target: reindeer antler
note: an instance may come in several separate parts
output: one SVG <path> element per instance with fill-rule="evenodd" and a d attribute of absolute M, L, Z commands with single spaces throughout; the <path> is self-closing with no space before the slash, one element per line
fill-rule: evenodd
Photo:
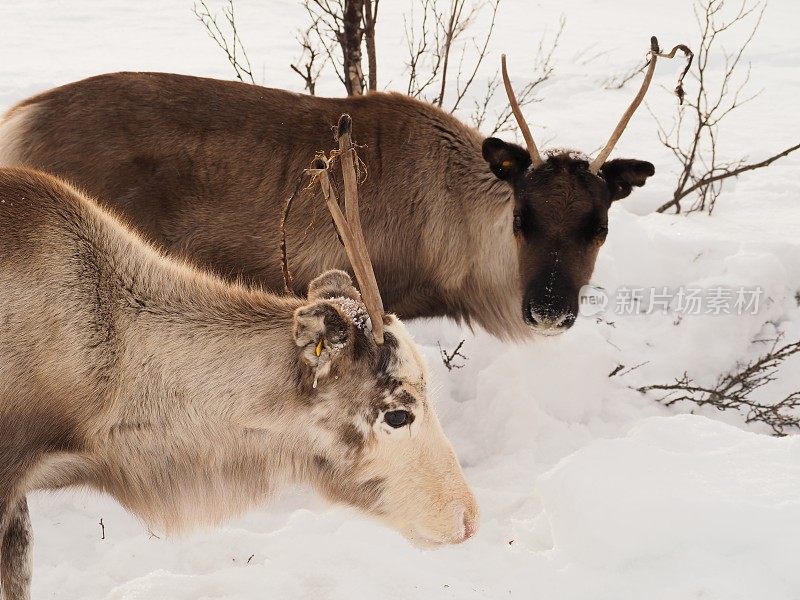
<path fill-rule="evenodd" d="M 598 172 L 608 157 L 627 126 L 632 116 L 641 103 L 648 89 L 652 79 L 658 57 L 673 58 L 679 49 L 687 56 L 687 64 L 682 73 L 675 91 L 682 103 L 684 94 L 682 84 L 684 78 L 692 63 L 694 54 L 686 45 L 680 44 L 675 46 L 670 53 L 660 53 L 657 37 L 651 36 L 650 58 L 647 71 L 641 87 L 635 98 L 624 113 L 620 121 L 605 146 L 589 166 L 589 170 L 594 174 Z"/>
<path fill-rule="evenodd" d="M 358 201 L 358 185 L 354 161 L 355 150 L 352 140 L 352 118 L 347 114 L 342 114 L 339 120 L 337 131 L 339 146 L 339 157 L 341 161 L 344 187 L 346 217 L 341 211 L 335 191 L 331 184 L 328 172 L 329 162 L 323 157 L 316 157 L 309 172 L 318 179 L 329 210 L 354 272 L 368 314 L 372 324 L 372 332 L 377 344 L 383 344 L 384 339 L 383 328 L 384 309 L 371 260 L 368 253 L 360 221 Z"/>
<path fill-rule="evenodd" d="M 519 126 L 526 143 L 533 167 L 537 167 L 543 164 L 544 162 L 540 155 L 529 127 L 526 122 L 518 103 L 508 75 L 506 61 L 506 54 L 501 54 L 501 67 L 503 80 L 505 89 L 512 111 Z"/>

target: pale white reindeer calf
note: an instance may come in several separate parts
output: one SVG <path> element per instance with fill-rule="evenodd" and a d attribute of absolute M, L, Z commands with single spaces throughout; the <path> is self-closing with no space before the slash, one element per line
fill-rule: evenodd
<path fill-rule="evenodd" d="M 4 600 L 29 599 L 31 535 L 26 499 L 29 491 L 85 486 L 108 493 L 153 527 L 174 531 L 235 517 L 288 481 L 309 483 L 325 497 L 355 507 L 395 528 L 417 545 L 460 543 L 476 531 L 479 509 L 426 394 L 427 377 L 424 362 L 401 322 L 391 315 L 384 316 L 384 344 L 376 343 L 360 295 L 345 272 L 331 270 L 311 282 L 307 298 L 283 297 L 232 284 L 160 254 L 109 213 L 57 178 L 27 169 L 0 169 L 0 558 L 0 576 Z"/>

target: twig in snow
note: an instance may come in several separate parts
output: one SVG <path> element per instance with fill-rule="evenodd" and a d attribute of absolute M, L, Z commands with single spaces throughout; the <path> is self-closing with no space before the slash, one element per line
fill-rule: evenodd
<path fill-rule="evenodd" d="M 648 361 L 644 361 L 633 366 L 619 373 L 620 377 L 628 374 L 640 368 L 641 367 L 646 365 L 650 363 L 649 359 Z"/>
<path fill-rule="evenodd" d="M 444 350 L 439 342 L 436 343 L 440 351 L 444 365 L 451 371 L 455 368 L 456 369 L 463 368 L 464 364 L 457 364 L 454 362 L 457 357 L 463 359 L 465 362 L 469 358 L 460 352 L 460 351 L 466 341 L 462 339 L 451 354 Z"/>
<path fill-rule="evenodd" d="M 609 379 L 610 378 L 616 375 L 626 367 L 622 364 L 618 364 L 608 375 Z"/>

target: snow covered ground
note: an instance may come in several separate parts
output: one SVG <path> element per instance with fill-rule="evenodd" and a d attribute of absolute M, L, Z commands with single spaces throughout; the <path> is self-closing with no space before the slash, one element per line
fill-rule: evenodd
<path fill-rule="evenodd" d="M 800 338 L 800 154 L 727 185 L 713 217 L 655 215 L 651 210 L 669 197 L 676 167 L 656 138 L 653 117 L 641 109 L 614 153 L 654 161 L 657 176 L 611 210 L 610 237 L 598 261 L 593 283 L 611 291 L 624 287 L 763 288 L 757 315 L 604 315 L 603 319 L 582 318 L 566 336 L 512 346 L 440 321 L 416 323 L 411 328 L 424 346 L 439 387 L 438 411 L 482 506 L 480 534 L 462 546 L 423 553 L 410 547 L 400 536 L 345 509 L 327 506 L 304 490 L 289 490 L 271 506 L 223 527 L 175 540 L 153 535 L 109 499 L 78 491 L 31 498 L 36 542 L 34 599 L 127 599 L 385 598 L 726 599 L 800 599 L 800 438 L 772 438 L 765 427 L 747 426 L 740 415 L 705 411 L 689 416 L 690 406 L 664 407 L 630 388 L 689 374 L 708 383 L 766 347 L 755 341 L 783 333 L 787 341 Z M 664 46 L 697 40 L 690 2 L 503 0 L 490 60 L 480 76 L 492 75 L 502 50 L 508 53 L 514 81 L 521 86 L 541 34 L 554 31 L 563 13 L 567 27 L 555 60 L 555 74 L 528 113 L 539 139 L 592 152 L 603 144 L 635 89 L 602 90 L 600 80 L 627 70 L 642 58 L 650 34 L 657 34 Z M 32 1 L 0 5 L 4 27 L 0 68 L 0 108 L 38 91 L 89 75 L 112 70 L 161 70 L 230 78 L 230 68 L 191 14 L 191 0 Z M 750 50 L 752 90 L 764 93 L 731 117 L 721 141 L 723 157 L 757 159 L 796 142 L 800 5 L 790 0 L 773 0 Z M 268 85 L 300 89 L 300 81 L 287 67 L 298 51 L 292 34 L 305 20 L 296 0 L 237 0 L 242 33 L 259 79 Z M 411 0 L 382 0 L 378 35 L 382 86 L 404 90 L 403 16 Z M 761 399 L 776 399 L 800 387 L 800 360 L 789 360 Z M 676 102 L 668 92 L 654 85 L 648 98 L 652 112 L 668 123 Z M 437 342 L 451 349 L 464 337 L 465 367 L 448 372 L 439 360 Z M 660 62 L 656 82 L 671 90 L 680 65 Z M 340 94 L 340 84 L 331 77 L 319 84 L 321 93 Z"/>

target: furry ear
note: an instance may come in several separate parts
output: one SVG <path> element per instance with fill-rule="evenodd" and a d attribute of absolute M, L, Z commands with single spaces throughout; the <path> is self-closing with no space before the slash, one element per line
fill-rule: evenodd
<path fill-rule="evenodd" d="M 329 372 L 332 364 L 345 346 L 352 341 L 354 325 L 352 320 L 348 317 L 336 303 L 326 300 L 317 300 L 307 305 L 299 308 L 294 313 L 293 332 L 295 343 L 300 349 L 301 360 L 310 366 L 315 370 L 315 387 L 317 378 L 326 376 Z"/>
<path fill-rule="evenodd" d="M 506 181 L 512 180 L 527 169 L 531 163 L 530 155 L 525 149 L 515 144 L 507 143 L 497 138 L 491 137 L 484 140 L 482 147 L 482 153 L 483 157 L 489 164 L 491 171 L 500 179 Z"/>
<path fill-rule="evenodd" d="M 632 159 L 614 159 L 603 164 L 599 172 L 606 182 L 610 192 L 612 201 L 624 198 L 630 195 L 633 186 L 640 187 L 644 185 L 648 177 L 653 176 L 655 171 L 653 163 Z"/>
<path fill-rule="evenodd" d="M 361 297 L 359 292 L 354 286 L 351 278 L 349 274 L 343 271 L 334 269 L 327 271 L 313 279 L 309 284 L 307 296 L 309 300 L 337 298 L 340 297 L 346 297 L 361 302 Z"/>

